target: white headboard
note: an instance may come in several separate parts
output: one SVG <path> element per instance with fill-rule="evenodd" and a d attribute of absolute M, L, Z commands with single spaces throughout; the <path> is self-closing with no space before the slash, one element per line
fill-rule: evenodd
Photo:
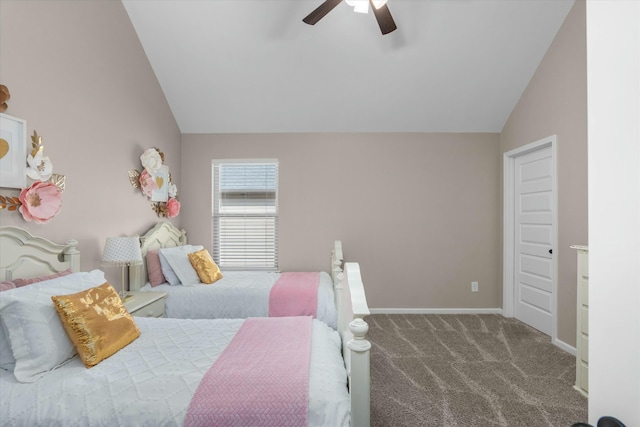
<path fill-rule="evenodd" d="M 339 281 L 342 280 L 341 276 L 343 272 L 343 267 L 344 259 L 341 240 L 334 240 L 334 247 L 331 253 L 331 274 L 334 285 Z"/>
<path fill-rule="evenodd" d="M 78 242 L 72 239 L 63 244 L 57 244 L 45 238 L 34 236 L 24 229 L 17 227 L 5 226 L 0 228 L 0 281 L 21 278 L 30 278 L 48 275 L 70 269 L 75 272 L 80 271 L 80 253 L 77 248 Z"/>
<path fill-rule="evenodd" d="M 137 291 L 148 282 L 148 278 L 146 266 L 146 255 L 147 251 L 167 247 L 183 246 L 187 244 L 187 236 L 185 230 L 181 230 L 174 226 L 171 222 L 166 221 L 158 223 L 140 237 L 141 251 L 143 259 L 143 264 L 138 266 L 131 266 L 129 270 L 129 289 L 132 291 Z"/>

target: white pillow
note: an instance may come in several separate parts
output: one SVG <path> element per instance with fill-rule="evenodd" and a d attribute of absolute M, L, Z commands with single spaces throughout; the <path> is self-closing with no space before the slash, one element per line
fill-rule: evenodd
<path fill-rule="evenodd" d="M 166 281 L 171 285 L 180 285 L 180 280 L 172 268 L 162 251 L 164 248 L 158 250 L 159 258 L 161 266 L 161 269 Z"/>
<path fill-rule="evenodd" d="M 13 353 L 11 349 L 10 344 L 4 323 L 0 317 L 0 369 L 7 370 L 5 371 L 13 372 L 15 365 L 15 360 Z M 26 283 L 20 286 L 25 286 L 30 284 L 37 283 L 34 279 L 30 279 Z M 54 273 L 52 278 L 60 277 L 65 272 L 60 272 L 58 273 Z M 38 278 L 38 279 L 43 279 L 38 281 L 43 281 L 46 279 Z M 15 289 L 15 287 L 12 289 L 7 289 L 7 291 Z M 43 277 L 51 276 L 52 275 L 42 276 Z"/>
<path fill-rule="evenodd" d="M 34 382 L 48 371 L 57 367 L 76 354 L 75 348 L 67 335 L 51 300 L 51 296 L 75 293 L 105 283 L 105 275 L 100 269 L 89 272 L 74 273 L 70 275 L 36 283 L 7 292 L 0 293 L 0 317 L 5 327 L 12 352 L 15 359 L 14 376 L 18 382 Z"/>
<path fill-rule="evenodd" d="M 1 318 L 0 319 L 0 369 L 6 370 L 12 372 L 15 366 L 15 359 L 8 340 L 8 334 Z"/>
<path fill-rule="evenodd" d="M 189 253 L 195 252 L 203 249 L 203 246 L 184 245 L 168 248 L 163 248 L 159 249 L 160 259 L 163 272 L 167 281 L 172 285 L 176 285 L 180 284 L 187 286 L 201 283 L 196 271 L 191 264 L 188 257 Z M 165 264 L 163 264 L 163 259 L 171 272 L 168 277 L 165 271 Z"/>

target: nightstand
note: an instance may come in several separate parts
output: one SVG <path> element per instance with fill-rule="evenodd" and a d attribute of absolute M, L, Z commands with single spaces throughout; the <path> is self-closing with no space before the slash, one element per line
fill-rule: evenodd
<path fill-rule="evenodd" d="M 128 292 L 133 295 L 133 297 L 125 301 L 125 306 L 132 316 L 145 317 L 164 317 L 165 309 L 165 301 L 167 296 L 167 292 Z"/>

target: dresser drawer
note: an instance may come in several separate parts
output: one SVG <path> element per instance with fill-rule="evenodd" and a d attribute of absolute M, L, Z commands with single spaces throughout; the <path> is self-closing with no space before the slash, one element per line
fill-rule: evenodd
<path fill-rule="evenodd" d="M 145 317 L 164 317 L 165 309 L 166 293 L 156 292 L 132 292 L 133 298 L 124 302 L 127 309 L 132 316 Z"/>
<path fill-rule="evenodd" d="M 131 313 L 131 315 L 141 317 L 163 317 L 165 308 L 165 300 L 166 299 L 162 298 Z"/>
<path fill-rule="evenodd" d="M 588 247 L 580 245 L 573 245 L 572 248 L 577 250 L 577 280 L 576 329 L 576 365 L 575 388 L 582 392 L 585 396 L 588 395 L 588 389 L 589 333 L 589 282 L 588 259 Z"/>
<path fill-rule="evenodd" d="M 584 362 L 585 366 L 587 364 L 589 359 L 588 356 L 588 336 L 582 335 L 579 343 L 581 352 L 580 353 L 580 361 Z"/>

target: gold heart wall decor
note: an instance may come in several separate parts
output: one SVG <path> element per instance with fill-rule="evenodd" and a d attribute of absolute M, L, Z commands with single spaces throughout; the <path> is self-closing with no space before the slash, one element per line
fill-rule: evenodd
<path fill-rule="evenodd" d="M 4 139 L 0 138 L 0 159 L 1 159 L 6 156 L 9 151 L 10 147 L 8 142 Z"/>

